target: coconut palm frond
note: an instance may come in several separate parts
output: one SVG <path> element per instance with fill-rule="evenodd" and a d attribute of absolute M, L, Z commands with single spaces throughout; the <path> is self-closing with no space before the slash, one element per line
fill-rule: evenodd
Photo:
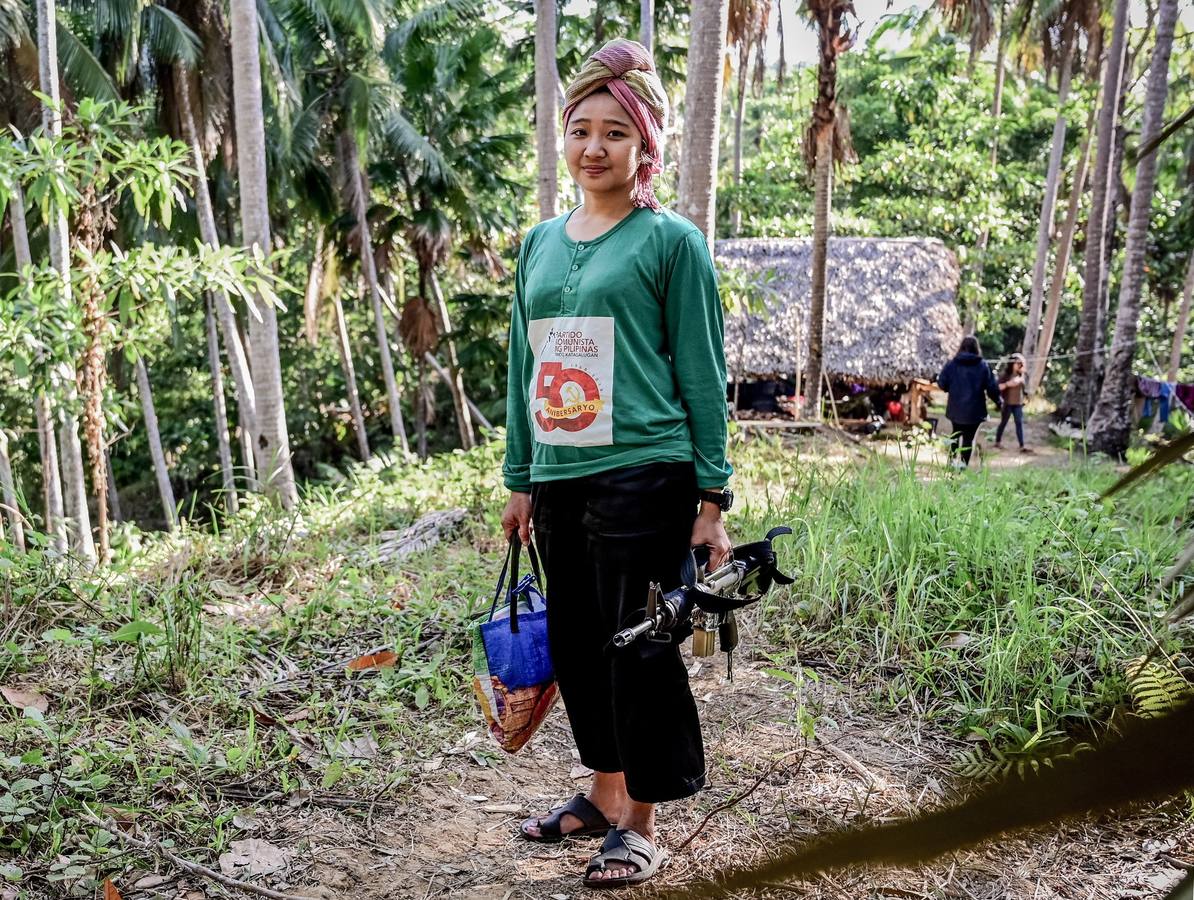
<path fill-rule="evenodd" d="M 78 94 L 115 102 L 119 100 L 118 92 L 111 78 L 93 54 L 60 19 L 56 28 L 60 63 L 65 79 Z"/>
<path fill-rule="evenodd" d="M 421 169 L 431 180 L 444 181 L 449 177 L 449 168 L 447 162 L 439 150 L 428 141 L 413 125 L 401 111 L 394 111 L 383 127 L 384 140 L 403 157 L 413 164 L 413 168 Z"/>
<path fill-rule="evenodd" d="M 404 50 L 415 35 L 431 40 L 445 35 L 448 30 L 463 20 L 481 13 L 484 7 L 484 0 L 443 0 L 437 3 L 421 8 L 405 19 L 386 36 L 383 49 L 383 57 L 392 64 L 399 64 Z"/>
<path fill-rule="evenodd" d="M 173 63 L 178 62 L 190 67 L 195 67 L 201 59 L 201 43 L 198 36 L 176 13 L 162 6 L 152 5 L 145 9 L 146 40 L 155 56 L 162 61 Z"/>
<path fill-rule="evenodd" d="M 26 4 L 20 0 L 0 0 L 0 52 L 17 47 L 31 40 L 30 32 L 28 26 Z"/>

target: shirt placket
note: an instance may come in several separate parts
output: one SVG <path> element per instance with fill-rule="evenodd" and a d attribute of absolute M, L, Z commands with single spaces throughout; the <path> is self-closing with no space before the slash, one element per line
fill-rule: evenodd
<path fill-rule="evenodd" d="M 560 311 L 561 315 L 575 311 L 576 307 L 580 274 L 584 260 L 584 253 L 588 245 L 584 243 L 577 243 L 574 247 L 570 258 L 569 269 L 566 275 L 561 294 Z"/>

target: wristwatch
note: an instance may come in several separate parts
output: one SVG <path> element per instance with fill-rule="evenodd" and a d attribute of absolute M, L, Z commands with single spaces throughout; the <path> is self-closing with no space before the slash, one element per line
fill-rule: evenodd
<path fill-rule="evenodd" d="M 733 491 L 727 487 L 719 491 L 700 491 L 700 500 L 715 504 L 724 512 L 729 510 L 732 506 L 734 498 Z"/>

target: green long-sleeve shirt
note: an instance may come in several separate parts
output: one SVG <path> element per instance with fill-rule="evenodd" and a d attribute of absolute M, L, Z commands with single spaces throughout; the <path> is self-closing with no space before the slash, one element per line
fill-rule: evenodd
<path fill-rule="evenodd" d="M 511 320 L 507 414 L 507 448 L 503 474 L 508 489 L 528 492 L 531 483 L 577 477 L 648 462 L 693 461 L 700 488 L 722 487 L 733 471 L 726 459 L 726 374 L 723 317 L 713 264 L 703 234 L 688 220 L 671 212 L 636 209 L 606 233 L 590 241 L 572 241 L 564 229 L 569 214 L 536 225 L 526 236 L 520 252 Z"/>

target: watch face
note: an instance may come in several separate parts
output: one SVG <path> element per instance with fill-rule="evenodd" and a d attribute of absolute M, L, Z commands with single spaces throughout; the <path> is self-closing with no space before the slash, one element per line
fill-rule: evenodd
<path fill-rule="evenodd" d="M 728 511 L 732 506 L 734 498 L 733 490 L 726 488 L 723 493 L 722 508 L 723 510 Z"/>

